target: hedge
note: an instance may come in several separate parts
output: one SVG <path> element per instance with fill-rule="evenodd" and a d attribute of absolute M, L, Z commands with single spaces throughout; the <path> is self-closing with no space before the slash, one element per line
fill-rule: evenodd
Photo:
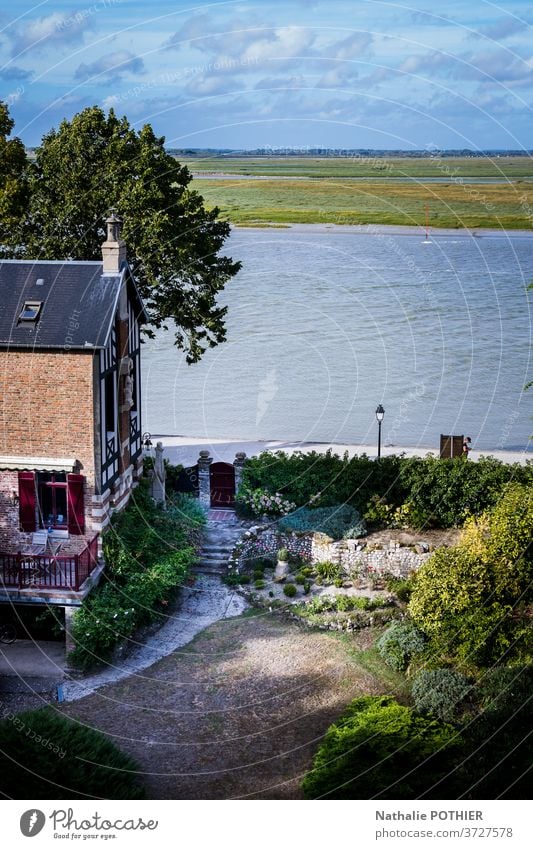
<path fill-rule="evenodd" d="M 130 757 L 122 752 L 103 734 L 65 717 L 49 707 L 16 715 L 4 712 L 5 719 L 0 723 L 0 788 L 4 797 L 18 799 L 81 799 L 93 797 L 107 799 L 135 799 L 144 797 L 144 793 L 139 781 L 137 765 Z"/>

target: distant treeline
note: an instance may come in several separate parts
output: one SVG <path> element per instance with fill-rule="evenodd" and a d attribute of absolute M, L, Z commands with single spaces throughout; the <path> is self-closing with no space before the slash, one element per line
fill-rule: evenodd
<path fill-rule="evenodd" d="M 322 157 L 357 158 L 369 156 L 387 158 L 395 157 L 402 158 L 426 158 L 435 156 L 456 158 L 460 157 L 481 158 L 508 157 L 529 157 L 533 156 L 533 150 L 503 150 L 499 149 L 478 151 L 469 149 L 455 149 L 443 150 L 436 148 L 409 151 L 405 150 L 348 149 L 314 148 L 262 148 L 251 150 L 209 149 L 188 148 L 184 149 L 174 148 L 167 148 L 169 154 L 180 156 L 223 157 L 241 158 L 254 157 L 278 157 L 282 156 L 303 158 L 308 157 Z"/>

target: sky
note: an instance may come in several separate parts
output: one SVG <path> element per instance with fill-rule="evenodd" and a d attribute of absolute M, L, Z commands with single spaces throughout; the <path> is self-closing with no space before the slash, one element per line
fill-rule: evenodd
<path fill-rule="evenodd" d="M 136 129 L 148 122 L 170 147 L 249 149 L 373 148 L 382 149 L 532 149 L 533 43 L 533 3 L 520 1 L 500 3 L 461 0 L 388 2 L 377 0 L 231 0 L 197 4 L 178 0 L 97 0 L 93 3 L 46 0 L 36 2 L 0 0 L 0 98 L 8 103 L 16 133 L 28 146 L 38 145 L 43 134 L 86 107 L 95 104 L 125 116 Z"/>

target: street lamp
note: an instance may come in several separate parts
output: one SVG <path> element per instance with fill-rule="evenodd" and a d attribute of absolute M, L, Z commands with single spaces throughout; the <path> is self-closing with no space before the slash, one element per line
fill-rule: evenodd
<path fill-rule="evenodd" d="M 380 403 L 375 411 L 376 419 L 378 423 L 378 446 L 377 459 L 379 460 L 381 456 L 381 427 L 383 419 L 384 419 L 385 411 L 382 405 Z"/>
<path fill-rule="evenodd" d="M 151 450 L 153 444 L 151 438 L 151 433 L 145 432 L 142 436 L 142 443 L 144 451 L 151 457 Z"/>

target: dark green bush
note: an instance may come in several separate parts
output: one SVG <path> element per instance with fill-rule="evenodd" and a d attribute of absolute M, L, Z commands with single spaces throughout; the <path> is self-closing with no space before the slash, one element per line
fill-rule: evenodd
<path fill-rule="evenodd" d="M 242 585 L 246 585 L 250 583 L 251 579 L 249 575 L 247 574 L 242 574 L 244 575 L 237 576 L 237 578 L 236 585 L 240 584 Z"/>
<path fill-rule="evenodd" d="M 363 523 L 357 510 L 350 505 L 344 504 L 330 507 L 316 508 L 311 509 L 306 507 L 302 507 L 278 520 L 278 527 L 285 532 L 319 532 L 327 535 L 334 539 L 341 539 L 349 534 L 359 537 L 366 533 Z"/>
<path fill-rule="evenodd" d="M 261 569 L 254 569 L 253 574 L 254 579 L 262 579 L 264 576 L 264 571 Z"/>
<path fill-rule="evenodd" d="M 306 580 L 305 576 L 301 573 L 297 573 L 295 577 L 295 583 L 301 585 L 305 584 Z"/>
<path fill-rule="evenodd" d="M 533 666 L 524 666 L 496 667 L 483 673 L 475 688 L 475 697 L 483 713 L 493 713 L 497 712 L 511 714 L 515 711 L 517 707 L 531 701 L 531 695 L 533 691 Z"/>
<path fill-rule="evenodd" d="M 429 713 L 442 720 L 452 720 L 460 711 L 461 706 L 467 695 L 471 692 L 472 688 L 467 678 L 453 669 L 441 668 L 442 669 L 423 670 L 414 679 L 412 687 L 412 695 L 415 707 L 420 713 Z"/>
<path fill-rule="evenodd" d="M 131 637 L 139 627 L 156 619 L 168 604 L 178 588 L 184 581 L 195 559 L 195 549 L 191 544 L 197 537 L 203 512 L 199 514 L 189 498 L 181 497 L 179 505 L 163 510 L 155 506 L 148 494 L 147 484 L 143 482 L 134 492 L 130 503 L 124 512 L 113 518 L 111 526 L 103 536 L 103 547 L 107 566 L 100 583 L 85 600 L 73 617 L 72 634 L 76 646 L 68 658 L 76 665 L 85 668 L 108 658 L 119 643 Z"/>
<path fill-rule="evenodd" d="M 262 487 L 273 493 L 278 492 L 301 507 L 328 507 L 347 504 L 354 506 L 361 514 L 366 513 L 370 521 L 387 523 L 390 512 L 401 506 L 416 528 L 430 525 L 449 527 L 461 525 L 468 513 L 476 515 L 496 503 L 506 484 L 512 481 L 529 485 L 533 482 L 533 466 L 509 465 L 490 457 L 474 462 L 465 462 L 461 459 L 443 460 L 430 455 L 424 458 L 408 458 L 401 456 L 383 457 L 378 464 L 365 455 L 349 458 L 328 453 L 297 453 L 291 455 L 267 452 L 247 460 L 244 469 L 244 482 L 249 488 Z M 390 509 L 383 513 L 383 503 Z M 375 516 L 370 513 L 374 508 Z"/>
<path fill-rule="evenodd" d="M 302 787 L 307 799 L 416 799 L 422 795 L 426 798 L 447 798 L 445 785 L 439 783 L 435 791 L 432 786 L 445 777 L 453 757 L 460 754 L 460 741 L 453 728 L 417 714 L 388 696 L 365 696 L 352 702 L 340 719 L 329 728 L 314 758 L 313 767 L 303 780 Z"/>
<path fill-rule="evenodd" d="M 97 731 L 64 717 L 56 710 L 45 708 L 15 715 L 3 713 L 6 718 L 0 723 L 0 791 L 4 797 L 18 799 L 80 799 L 93 797 L 107 799 L 136 799 L 145 796 L 139 781 L 137 765 L 129 756 L 123 753 L 105 736 Z"/>
<path fill-rule="evenodd" d="M 408 603 L 411 597 L 413 590 L 413 582 L 409 579 L 390 575 L 385 578 L 385 587 L 398 598 L 398 600 L 404 603 Z"/>
<path fill-rule="evenodd" d="M 409 664 L 412 657 L 421 654 L 427 645 L 424 635 L 412 623 L 406 622 L 404 623 L 394 623 L 381 635 L 376 644 L 379 653 L 388 665 L 399 671 L 405 670 Z"/>
<path fill-rule="evenodd" d="M 289 598 L 290 598 L 294 597 L 297 593 L 297 589 L 295 585 L 291 583 L 288 583 L 284 585 L 283 590 L 284 594 Z"/>
<path fill-rule="evenodd" d="M 261 578 L 254 580 L 254 585 L 256 589 L 260 589 L 261 590 L 265 588 L 265 581 Z"/>

